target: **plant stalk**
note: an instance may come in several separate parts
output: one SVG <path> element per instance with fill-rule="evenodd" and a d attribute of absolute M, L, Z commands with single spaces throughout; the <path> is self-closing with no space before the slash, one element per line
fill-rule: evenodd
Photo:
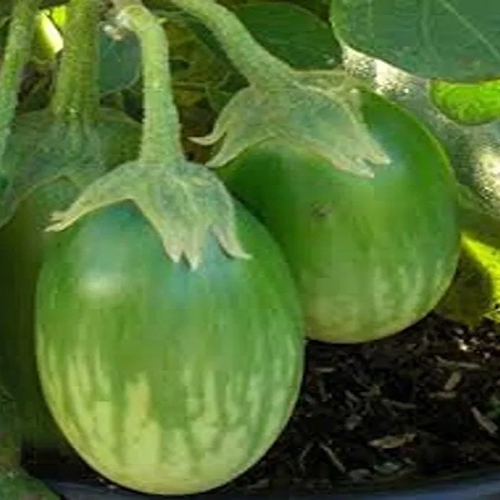
<path fill-rule="evenodd" d="M 155 164 L 175 163 L 185 158 L 181 142 L 180 121 L 172 90 L 172 81 L 169 63 L 169 47 L 166 35 L 158 20 L 143 4 L 140 0 L 113 0 L 118 12 L 118 17 L 125 25 L 135 32 L 139 39 L 142 51 L 144 88 L 144 105 L 145 115 L 141 153 L 141 160 L 147 164 Z"/>
<path fill-rule="evenodd" d="M 12 12 L 12 17 L 9 29 L 5 53 L 0 73 L 0 159 L 3 156 L 10 130 L 10 126 L 15 114 L 18 102 L 18 94 L 21 83 L 23 69 L 29 58 L 34 34 L 35 22 L 40 0 L 17 0 Z"/>
<path fill-rule="evenodd" d="M 76 118 L 86 122 L 96 120 L 99 112 L 98 59 L 99 0 L 72 0 L 68 6 L 67 20 L 64 31 L 64 46 L 61 64 L 56 84 L 56 89 L 51 104 L 53 111 L 57 118 L 63 121 L 70 121 Z"/>
<path fill-rule="evenodd" d="M 287 63 L 271 54 L 261 45 L 257 42 L 237 16 L 228 9 L 212 0 L 170 0 L 173 4 L 200 20 L 216 37 L 233 64 L 251 84 L 264 89 L 280 88 L 289 81 L 289 76 L 293 73 L 293 69 Z"/>

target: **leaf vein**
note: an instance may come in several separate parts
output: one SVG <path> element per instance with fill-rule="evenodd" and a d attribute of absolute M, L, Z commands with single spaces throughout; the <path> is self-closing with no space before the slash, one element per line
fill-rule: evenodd
<path fill-rule="evenodd" d="M 496 49 L 494 45 L 490 43 L 486 37 L 482 34 L 480 30 L 473 25 L 471 21 L 464 16 L 447 0 L 439 0 L 443 7 L 456 16 L 456 17 L 465 28 L 475 35 L 477 39 L 481 41 L 484 45 L 490 52 L 493 55 L 500 60 L 500 52 Z"/>
<path fill-rule="evenodd" d="M 435 61 L 441 62 L 442 60 L 433 43 L 432 42 L 432 36 L 430 28 L 431 12 L 431 0 L 428 0 L 423 3 L 422 12 L 422 21 L 421 26 L 422 40 L 425 45 L 427 45 L 429 52 L 433 57 Z"/>

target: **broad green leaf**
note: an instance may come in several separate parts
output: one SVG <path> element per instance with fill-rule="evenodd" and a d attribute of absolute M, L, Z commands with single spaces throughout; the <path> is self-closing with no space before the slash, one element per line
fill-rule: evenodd
<path fill-rule="evenodd" d="M 384 60 L 411 73 L 424 77 L 453 81 L 481 81 L 500 77 L 500 8 L 498 0 L 483 0 L 479 2 L 471 0 L 331 0 L 331 22 L 337 36 L 346 44 L 360 51 Z"/>
<path fill-rule="evenodd" d="M 120 33 L 120 36 L 114 35 L 110 32 L 102 29 L 99 36 L 100 63 L 99 76 L 99 83 L 100 91 L 104 94 L 118 92 L 133 86 L 136 81 L 140 78 L 141 70 L 141 56 L 139 44 L 135 36 L 131 33 Z"/>
<path fill-rule="evenodd" d="M 295 68 L 306 68 L 325 69 L 332 68 L 338 65 L 341 59 L 341 49 L 329 26 L 316 16 L 307 10 L 290 3 L 282 3 L 270 2 L 245 5 L 234 10 L 236 14 L 260 43 L 275 55 L 286 61 Z"/>
<path fill-rule="evenodd" d="M 459 123 L 467 125 L 478 125 L 492 121 L 500 117 L 500 80 L 495 80 L 477 83 L 456 83 L 440 81 L 436 81 L 431 82 L 431 96 L 435 105 L 447 116 L 451 119 Z"/>

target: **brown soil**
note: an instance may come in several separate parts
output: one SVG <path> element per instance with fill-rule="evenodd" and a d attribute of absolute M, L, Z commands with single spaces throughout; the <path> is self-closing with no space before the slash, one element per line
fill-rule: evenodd
<path fill-rule="evenodd" d="M 500 327 L 487 321 L 474 332 L 460 325 L 443 319 L 433 314 L 410 329 L 384 340 L 361 345 L 337 346 L 310 341 L 307 351 L 307 370 L 300 399 L 290 423 L 274 446 L 262 460 L 244 475 L 219 491 L 264 492 L 283 488 L 297 492 L 323 492 L 344 486 L 410 483 L 500 464 L 500 448 L 498 444 L 498 426 L 500 422 Z M 35 455 L 28 452 L 25 462 L 28 469 L 44 477 L 109 484 L 81 463 L 62 463 L 60 457 Z"/>

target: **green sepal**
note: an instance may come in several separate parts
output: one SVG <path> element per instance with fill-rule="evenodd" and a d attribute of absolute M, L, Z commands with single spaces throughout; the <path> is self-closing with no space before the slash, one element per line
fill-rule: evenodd
<path fill-rule="evenodd" d="M 232 197 L 218 178 L 204 166 L 186 161 L 181 145 L 179 116 L 172 95 L 170 72 L 166 63 L 169 59 L 168 41 L 158 19 L 138 0 L 124 0 L 119 7 L 117 18 L 121 24 L 133 30 L 139 36 L 142 57 L 145 103 L 145 117 L 139 158 L 135 161 L 125 163 L 90 184 L 67 210 L 53 214 L 53 224 L 46 229 L 53 231 L 62 231 L 90 212 L 109 205 L 127 200 L 134 203 L 157 232 L 167 256 L 177 263 L 184 257 L 193 270 L 199 267 L 207 241 L 214 236 L 222 248 L 229 256 L 237 258 L 249 258 L 248 254 L 244 251 L 237 235 L 235 211 Z"/>
<path fill-rule="evenodd" d="M 86 214 L 105 206 L 127 200 L 134 202 L 158 233 L 167 254 L 174 262 L 179 262 L 184 256 L 194 270 L 200 265 L 205 244 L 210 234 L 214 235 L 223 249 L 231 257 L 248 258 L 249 256 L 243 249 L 236 235 L 235 217 L 233 200 L 222 183 L 208 170 L 203 166 L 180 159 L 175 165 L 155 164 L 146 164 L 140 160 L 126 163 L 92 183 L 67 210 L 53 214 L 53 224 L 46 229 L 54 231 L 64 230 Z"/>
<path fill-rule="evenodd" d="M 77 120 L 67 123 L 59 122 L 50 110 L 37 111 L 21 115 L 14 121 L 12 132 L 6 150 L 3 162 L 9 176 L 9 182 L 4 188 L 0 205 L 0 226 L 6 224 L 14 214 L 20 203 L 41 187 L 63 179 L 69 182 L 77 192 L 105 173 L 108 168 L 134 157 L 138 148 L 140 127 L 117 110 L 101 109 L 99 118 L 95 124 Z M 115 143 L 118 139 L 122 145 L 122 151 L 116 151 Z M 120 141 L 119 133 L 124 134 Z"/>
<path fill-rule="evenodd" d="M 226 164 L 246 150 L 267 139 L 278 138 L 297 145 L 312 153 L 325 158 L 336 168 L 356 175 L 372 177 L 375 173 L 377 167 L 388 163 L 388 157 L 384 150 L 371 135 L 361 114 L 359 93 L 354 80 L 341 71 L 316 71 L 294 72 L 287 85 L 273 90 L 262 90 L 254 86 L 247 87 L 236 94 L 222 111 L 212 133 L 205 137 L 191 139 L 203 145 L 211 145 L 221 141 L 221 147 L 217 154 L 208 162 L 208 166 L 217 167 Z"/>

